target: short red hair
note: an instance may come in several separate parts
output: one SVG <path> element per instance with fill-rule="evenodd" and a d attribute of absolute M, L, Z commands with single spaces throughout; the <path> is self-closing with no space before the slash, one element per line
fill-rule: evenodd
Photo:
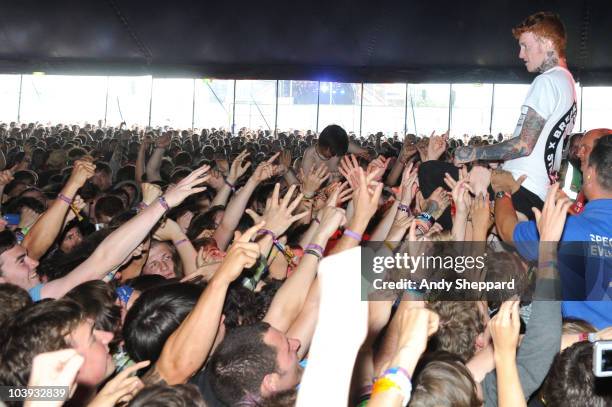
<path fill-rule="evenodd" d="M 512 30 L 513 36 L 518 40 L 521 35 L 526 32 L 531 32 L 537 36 L 551 40 L 560 57 L 565 58 L 566 38 L 565 28 L 558 15 L 551 12 L 538 12 L 528 17 Z"/>

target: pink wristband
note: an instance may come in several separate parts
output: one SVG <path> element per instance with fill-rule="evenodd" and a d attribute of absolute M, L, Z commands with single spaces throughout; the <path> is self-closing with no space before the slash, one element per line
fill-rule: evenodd
<path fill-rule="evenodd" d="M 158 200 L 160 204 L 165 210 L 166 211 L 170 210 L 170 208 L 166 200 L 163 196 L 160 196 L 158 199 Z"/>
<path fill-rule="evenodd" d="M 179 240 L 175 242 L 174 241 L 174 246 L 177 247 L 182 244 L 188 242 L 188 239 L 186 238 Z"/>
<path fill-rule="evenodd" d="M 343 234 L 356 240 L 360 243 L 362 239 L 362 235 L 359 234 L 348 229 L 345 229 Z"/>
<path fill-rule="evenodd" d="M 314 250 L 320 252 L 322 255 L 324 252 L 324 250 L 322 246 L 315 244 L 308 244 L 305 249 L 306 250 L 311 249 L 309 250 Z"/>
<path fill-rule="evenodd" d="M 69 205 L 73 203 L 73 200 L 68 197 L 65 195 L 60 193 L 58 196 L 58 198 Z"/>

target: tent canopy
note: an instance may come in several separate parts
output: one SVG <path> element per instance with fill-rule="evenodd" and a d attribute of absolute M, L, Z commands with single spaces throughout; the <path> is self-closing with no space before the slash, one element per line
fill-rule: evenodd
<path fill-rule="evenodd" d="M 482 82 L 515 83 L 528 82 L 531 78 L 518 58 L 518 45 L 511 33 L 511 28 L 533 12 L 544 10 L 557 12 L 564 22 L 568 36 L 567 59 L 575 78 L 584 85 L 612 84 L 612 30 L 607 29 L 612 13 L 612 2 L 605 0 L 495 0 L 433 1 L 411 0 L 243 1 L 223 2 L 180 0 L 169 1 L 71 0 L 39 1 L 22 0 L 0 2 L 0 73 L 42 72 L 69 74 L 140 75 L 267 79 L 298 79 L 379 82 Z"/>

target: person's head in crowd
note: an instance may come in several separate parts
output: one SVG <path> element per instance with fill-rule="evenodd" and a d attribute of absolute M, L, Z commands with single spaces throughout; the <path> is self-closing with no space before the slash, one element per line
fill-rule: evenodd
<path fill-rule="evenodd" d="M 26 189 L 20 194 L 20 197 L 25 197 L 32 198 L 37 200 L 42 204 L 44 208 L 48 208 L 47 207 L 48 200 L 47 197 L 42 190 L 36 187 L 30 187 Z"/>
<path fill-rule="evenodd" d="M 175 283 L 145 290 L 128 311 L 123 328 L 123 336 L 127 352 L 134 361 L 150 360 L 153 364 L 159 357 L 166 341 L 191 311 L 201 295 L 203 288 L 195 284 Z"/>
<path fill-rule="evenodd" d="M 68 299 L 42 301 L 21 310 L 7 321 L 0 335 L 0 383 L 12 386 L 27 386 L 34 356 L 42 353 L 69 348 L 73 348 L 85 359 L 77 376 L 77 383 L 92 387 L 97 386 L 112 374 L 115 366 L 108 350 L 108 345 L 114 337 L 112 333 L 95 329 L 93 320 L 86 317 L 80 305 Z"/>
<path fill-rule="evenodd" d="M 577 140 L 577 147 L 576 156 L 580 161 L 580 168 L 584 175 L 584 173 L 588 165 L 588 159 L 592 151 L 597 140 L 604 136 L 612 133 L 612 129 L 600 128 L 587 131 L 584 135 Z"/>
<path fill-rule="evenodd" d="M 42 170 L 47 160 L 48 156 L 48 155 L 47 151 L 41 148 L 35 148 L 32 152 L 32 158 L 31 167 L 32 169 L 37 171 Z"/>
<path fill-rule="evenodd" d="M 28 185 L 29 186 L 33 186 L 37 185 L 38 177 L 37 173 L 31 170 L 20 170 L 22 171 L 17 171 L 13 176 L 15 181 L 22 182 Z"/>
<path fill-rule="evenodd" d="M 74 147 L 67 151 L 67 159 L 69 162 L 71 164 L 87 155 L 87 151 L 84 149 L 80 147 Z M 62 137 L 63 140 L 66 137 Z"/>
<path fill-rule="evenodd" d="M 318 138 L 318 153 L 323 157 L 327 159 L 338 156 L 344 155 L 348 150 L 349 141 L 348 140 L 348 136 L 345 130 L 341 127 L 337 125 L 329 125 L 323 129 Z"/>
<path fill-rule="evenodd" d="M 65 297 L 73 300 L 81 306 L 85 317 L 94 321 L 94 329 L 113 333 L 114 339 L 119 340 L 121 329 L 121 310 L 120 306 L 116 304 L 116 295 L 111 286 L 100 280 L 92 280 L 79 285 L 68 292 Z"/>
<path fill-rule="evenodd" d="M 13 315 L 20 310 L 33 304 L 33 301 L 27 291 L 16 285 L 8 283 L 0 283 L 0 326 Z"/>
<path fill-rule="evenodd" d="M 81 244 L 83 240 L 83 236 L 78 219 L 74 219 L 67 223 L 65 228 L 63 229 L 58 238 L 58 248 L 61 252 L 66 253 L 70 253 L 73 249 Z"/>
<path fill-rule="evenodd" d="M 158 384 L 146 387 L 136 394 L 126 407 L 207 407 L 197 387 L 191 384 L 167 385 Z"/>
<path fill-rule="evenodd" d="M 91 180 L 92 183 L 98 187 L 101 191 L 105 191 L 109 189 L 112 185 L 112 171 L 110 167 L 107 163 L 103 162 L 96 162 L 96 168 L 95 173 Z"/>
<path fill-rule="evenodd" d="M 592 333 L 598 331 L 593 325 L 586 321 L 581 319 L 571 318 L 567 317 L 563 319 L 562 330 L 563 328 L 563 334 L 571 334 Z"/>
<path fill-rule="evenodd" d="M 172 184 L 176 184 L 186 177 L 191 173 L 191 169 L 184 167 L 175 167 L 175 171 L 171 174 L 170 179 L 170 183 Z"/>
<path fill-rule="evenodd" d="M 578 155 L 580 148 L 580 143 L 585 133 L 574 133 L 569 137 L 567 150 L 568 152 L 567 157 L 569 161 L 576 169 L 580 169 L 581 165 L 581 161 Z"/>
<path fill-rule="evenodd" d="M 546 406 L 568 407 L 572 406 L 601 407 L 612 405 L 612 390 L 608 378 L 596 378 L 593 373 L 593 343 L 586 341 L 576 343 L 556 355 L 542 388 L 542 398 Z"/>
<path fill-rule="evenodd" d="M 488 345 L 490 341 L 490 334 L 486 327 L 489 318 L 486 307 L 482 302 L 472 301 L 436 301 L 427 303 L 427 307 L 439 315 L 439 328 L 435 335 L 430 339 L 430 344 L 437 350 L 446 351 L 456 355 L 466 362 L 479 351 Z"/>
<path fill-rule="evenodd" d="M 238 327 L 228 331 L 223 340 L 209 361 L 210 377 L 211 386 L 217 398 L 228 405 L 235 405 L 241 401 L 269 399 L 279 394 L 290 392 L 295 392 L 295 386 L 299 383 L 302 373 L 297 353 L 300 346 L 299 340 L 290 338 L 280 331 L 263 322 L 259 322 L 255 324 Z"/>
<path fill-rule="evenodd" d="M 583 176 L 583 190 L 585 195 L 589 200 L 605 198 L 612 198 L 612 132 L 598 139 L 595 143 L 593 148 L 588 157 L 587 165 L 584 169 Z"/>
<path fill-rule="evenodd" d="M 113 195 L 107 195 L 101 197 L 97 200 L 95 205 L 94 216 L 97 223 L 109 224 L 112 219 L 116 216 L 122 213 L 125 209 L 123 200 L 117 196 Z"/>
<path fill-rule="evenodd" d="M 550 12 L 538 12 L 528 17 L 520 24 L 512 30 L 514 37 L 518 40 L 520 47 L 520 51 L 519 58 L 524 61 L 528 72 L 542 72 L 550 68 L 546 62 L 552 58 L 561 59 L 565 59 L 566 37 L 565 28 L 558 15 Z M 549 67 L 545 69 L 542 67 Z"/>
<path fill-rule="evenodd" d="M 152 239 L 150 247 L 148 257 L 142 271 L 142 275 L 148 275 L 155 274 L 160 275 L 168 279 L 173 278 L 183 278 L 182 264 L 175 249 L 169 243 L 159 241 Z"/>
<path fill-rule="evenodd" d="M 116 176 L 116 182 L 118 183 L 126 181 L 133 181 L 135 178 L 135 166 L 130 164 L 131 165 L 126 165 L 122 167 L 117 171 Z"/>
<path fill-rule="evenodd" d="M 224 215 L 224 208 L 220 206 L 216 206 L 209 209 L 204 213 L 195 216 L 192 220 L 187 230 L 186 234 L 189 239 L 192 240 L 203 238 L 212 237 L 215 231 L 219 226 Z"/>
<path fill-rule="evenodd" d="M 462 362 L 457 360 L 435 360 L 428 363 L 418 375 L 415 379 L 413 386 L 414 390 L 411 396 L 410 403 L 410 407 L 436 407 L 445 406 L 480 407 L 482 403 L 478 396 L 476 384 L 470 372 Z"/>
<path fill-rule="evenodd" d="M 29 257 L 25 248 L 17 243 L 16 237 L 12 231 L 5 230 L 0 233 L 0 283 L 9 283 L 14 284 L 24 289 L 28 290 L 38 284 L 39 280 L 36 272 L 39 262 Z"/>
<path fill-rule="evenodd" d="M 191 155 L 187 152 L 184 151 L 177 154 L 173 159 L 175 166 L 180 167 L 178 166 L 189 167 L 192 165 L 192 159 Z"/>
<path fill-rule="evenodd" d="M 119 192 L 119 190 L 123 192 L 127 195 L 128 199 L 128 203 L 126 207 L 129 208 L 134 207 L 139 202 L 140 198 L 140 191 L 138 185 L 133 181 L 129 180 L 125 180 L 120 182 L 115 185 L 114 190 Z"/>

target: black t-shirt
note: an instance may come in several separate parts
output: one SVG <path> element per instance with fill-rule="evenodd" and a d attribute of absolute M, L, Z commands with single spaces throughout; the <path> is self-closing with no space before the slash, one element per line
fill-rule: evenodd
<path fill-rule="evenodd" d="M 202 369 L 189 380 L 189 383 L 196 385 L 200 392 L 205 402 L 207 407 L 229 407 L 222 402 L 218 400 L 211 386 L 206 369 Z"/>

